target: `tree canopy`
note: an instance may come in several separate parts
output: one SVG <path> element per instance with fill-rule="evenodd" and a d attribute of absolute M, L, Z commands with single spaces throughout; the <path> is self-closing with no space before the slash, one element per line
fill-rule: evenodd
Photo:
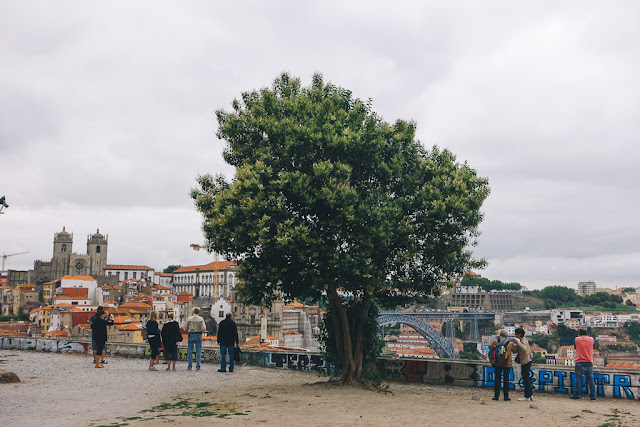
<path fill-rule="evenodd" d="M 176 270 L 182 267 L 182 265 L 168 265 L 163 271 L 163 273 L 172 273 Z"/>
<path fill-rule="evenodd" d="M 461 286 L 477 286 L 481 287 L 484 291 L 499 290 L 521 290 L 521 283 L 513 282 L 506 283 L 499 280 L 492 280 L 477 275 L 473 276 L 468 274 L 465 274 L 461 281 Z"/>
<path fill-rule="evenodd" d="M 299 80 L 283 72 L 270 87 L 243 93 L 240 100 L 232 101 L 232 111 L 217 110 L 218 137 L 228 143 L 223 158 L 237 170 L 230 182 L 222 176 L 198 176 L 199 187 L 191 192 L 197 207 L 204 217 L 203 228 L 209 248 L 238 261 L 241 297 L 247 302 L 267 304 L 275 298 L 319 298 L 326 294 L 334 318 L 335 338 L 345 382 L 361 376 L 363 343 L 361 331 L 374 300 L 395 304 L 428 297 L 440 284 L 458 279 L 467 269 L 483 267 L 483 261 L 474 259 L 470 248 L 475 244 L 482 215 L 480 208 L 489 193 L 488 182 L 467 165 L 458 163 L 451 152 L 434 147 L 427 151 L 415 138 L 415 123 L 399 120 L 390 125 L 372 111 L 371 104 L 354 97 L 350 91 L 324 82 L 320 74 L 314 75 L 310 86 L 304 88 Z M 350 321 L 344 305 L 344 295 L 356 301 L 358 308 Z"/>

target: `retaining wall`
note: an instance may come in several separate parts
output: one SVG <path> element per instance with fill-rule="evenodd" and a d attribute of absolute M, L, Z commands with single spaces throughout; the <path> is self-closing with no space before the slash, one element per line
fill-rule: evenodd
<path fill-rule="evenodd" d="M 494 387 L 494 368 L 485 362 L 461 360 L 432 359 L 428 360 L 379 358 L 377 365 L 378 370 L 386 381 L 396 381 L 468 387 Z M 640 400 L 640 371 L 636 370 L 623 371 L 609 368 L 595 368 L 594 375 L 597 396 L 602 397 L 633 399 Z M 575 374 L 573 368 L 547 365 L 532 365 L 531 376 L 534 393 L 538 392 L 567 394 L 575 389 Z M 510 374 L 510 390 L 524 391 L 524 387 L 519 364 L 515 364 Z M 586 394 L 586 384 L 582 391 Z"/>
<path fill-rule="evenodd" d="M 377 364 L 378 370 L 386 381 L 393 381 L 483 388 L 494 388 L 494 369 L 486 363 L 477 361 L 434 359 L 413 359 L 379 358 Z M 288 369 L 329 374 L 333 370 L 320 354 L 304 352 L 247 350 L 242 352 L 242 362 L 259 366 L 280 369 Z M 596 368 L 594 374 L 597 396 L 640 400 L 640 371 L 636 370 L 623 371 L 615 369 Z M 533 365 L 531 378 L 535 393 L 558 393 L 567 395 L 574 388 L 575 376 L 573 368 L 543 365 Z M 91 351 L 89 343 L 81 340 L 62 340 L 39 338 L 14 338 L 0 337 L 0 348 L 24 350 L 87 353 Z M 131 357 L 147 358 L 150 354 L 149 346 L 143 344 L 109 343 L 107 347 L 107 354 Z M 517 364 L 510 374 L 511 390 L 524 391 L 520 368 Z M 218 363 L 220 359 L 219 348 L 204 348 L 202 352 L 202 363 Z M 178 360 L 187 360 L 187 349 L 185 345 L 178 348 Z"/>

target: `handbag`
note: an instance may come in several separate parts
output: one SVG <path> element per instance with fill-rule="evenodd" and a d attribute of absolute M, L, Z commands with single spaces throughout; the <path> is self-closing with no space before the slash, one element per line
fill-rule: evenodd
<path fill-rule="evenodd" d="M 241 360 L 241 350 L 239 346 L 237 346 L 235 347 L 234 356 L 234 361 L 236 362 L 240 362 Z"/>
<path fill-rule="evenodd" d="M 515 359 L 515 362 L 519 364 L 521 363 L 520 356 L 519 354 L 518 354 Z"/>

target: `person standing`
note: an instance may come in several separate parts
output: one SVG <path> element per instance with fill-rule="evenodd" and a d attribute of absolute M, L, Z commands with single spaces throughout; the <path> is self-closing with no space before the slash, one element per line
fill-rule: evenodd
<path fill-rule="evenodd" d="M 218 327 L 217 339 L 220 349 L 220 356 L 221 366 L 218 372 L 226 372 L 226 355 L 229 354 L 229 372 L 234 372 L 234 346 L 239 345 L 239 341 L 236 323 L 232 320 L 232 313 L 228 312 L 224 320 L 221 321 Z"/>
<path fill-rule="evenodd" d="M 105 352 L 104 349 L 101 355 L 101 359 L 100 363 L 103 364 L 107 364 L 106 358 L 105 356 Z M 95 340 L 94 342 L 92 338 L 92 343 L 93 355 L 95 359 L 96 351 L 96 345 Z M 93 327 L 93 321 L 96 317 L 97 313 L 93 315 L 92 315 L 90 319 L 89 320 L 89 325 Z M 104 309 L 102 306 L 98 306 L 97 311 L 104 311 Z M 105 346 L 106 348 L 106 344 L 105 342 Z"/>
<path fill-rule="evenodd" d="M 188 345 L 188 370 L 192 371 L 192 354 L 195 345 L 196 353 L 196 370 L 200 371 L 202 342 L 202 335 L 206 330 L 206 326 L 203 318 L 199 315 L 200 311 L 200 307 L 195 307 L 193 310 L 193 315 L 187 319 Z"/>
<path fill-rule="evenodd" d="M 103 310 L 98 310 L 92 322 L 92 340 L 95 344 L 95 352 L 94 356 L 95 368 L 103 368 L 104 366 L 100 363 L 100 359 L 105 347 L 107 339 L 107 326 L 114 324 L 112 316 L 108 314 Z"/>
<path fill-rule="evenodd" d="M 589 395 L 591 400 L 596 400 L 596 395 L 595 384 L 593 374 L 593 352 L 595 345 L 595 340 L 591 337 L 587 335 L 586 329 L 579 329 L 579 336 L 574 339 L 574 348 L 576 349 L 575 370 L 575 393 L 570 399 L 581 399 L 582 385 L 582 375 L 585 374 Z"/>
<path fill-rule="evenodd" d="M 501 386 L 502 384 L 504 401 L 508 401 L 512 400 L 508 396 L 510 384 L 509 381 L 512 365 L 512 360 L 511 355 L 516 349 L 513 343 L 509 340 L 507 331 L 503 329 L 499 331 L 499 337 L 493 341 L 490 347 L 494 347 L 498 346 L 497 352 L 501 354 L 506 353 L 508 357 L 504 360 L 503 364 L 494 364 L 494 396 L 491 400 L 499 400 Z M 504 350 L 500 351 L 500 347 L 504 347 Z"/>
<path fill-rule="evenodd" d="M 178 342 L 182 342 L 183 339 L 178 322 L 174 320 L 174 316 L 173 312 L 168 312 L 168 321 L 163 325 L 161 333 L 164 347 L 164 354 L 167 365 L 167 371 L 171 370 L 171 362 L 173 362 L 173 370 L 176 370 L 177 353 L 178 349 L 177 348 Z"/>
<path fill-rule="evenodd" d="M 520 363 L 521 367 L 521 374 L 525 391 L 524 392 L 524 397 L 517 400 L 521 401 L 532 401 L 533 399 L 532 395 L 533 393 L 531 382 L 531 375 L 532 353 L 527 338 L 525 338 L 525 332 L 523 328 L 516 328 L 515 331 L 514 345 L 517 352 L 516 362 Z"/>
<path fill-rule="evenodd" d="M 148 343 L 151 351 L 150 360 L 149 370 L 153 371 L 157 371 L 157 368 L 155 368 L 154 364 L 159 362 L 159 354 L 161 343 L 161 337 L 158 322 L 157 323 L 158 314 L 155 310 L 151 313 L 150 320 L 146 323 L 147 335 Z"/>

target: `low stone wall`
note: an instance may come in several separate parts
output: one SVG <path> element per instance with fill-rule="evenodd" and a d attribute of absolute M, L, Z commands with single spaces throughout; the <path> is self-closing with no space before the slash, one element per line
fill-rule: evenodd
<path fill-rule="evenodd" d="M 264 367 L 326 373 L 330 372 L 331 368 L 321 355 L 307 352 L 276 351 L 242 350 L 241 362 Z M 42 338 L 0 337 L 0 349 L 9 349 L 58 352 L 91 353 L 90 343 L 82 340 L 61 340 Z M 148 358 L 151 350 L 147 344 L 112 343 L 107 344 L 106 351 L 108 355 L 115 355 L 129 357 Z M 201 363 L 220 363 L 219 347 L 202 347 Z M 178 349 L 178 360 L 187 361 L 187 345 L 183 342 Z"/>
<path fill-rule="evenodd" d="M 386 381 L 393 381 L 484 388 L 494 388 L 494 369 L 485 362 L 461 360 L 379 358 L 377 364 L 378 370 Z M 259 366 L 280 369 L 288 369 L 329 374 L 333 370 L 320 354 L 304 352 L 247 350 L 242 352 L 241 362 Z M 622 371 L 614 369 L 596 368 L 594 374 L 598 397 L 607 397 L 640 400 L 640 371 Z M 0 337 L 0 349 L 11 349 L 56 352 L 91 353 L 90 343 L 80 340 L 59 340 L 42 338 Z M 575 376 L 573 368 L 542 365 L 532 365 L 532 382 L 535 392 L 568 394 L 574 388 Z M 149 346 L 143 344 L 109 343 L 107 347 L 107 354 L 129 357 L 148 358 L 150 354 Z M 510 373 L 511 390 L 524 391 L 520 368 L 517 364 Z M 203 363 L 219 363 L 220 357 L 219 349 L 203 347 L 202 358 Z M 179 347 L 178 358 L 183 361 L 187 360 L 186 344 Z"/>
<path fill-rule="evenodd" d="M 395 381 L 468 387 L 485 387 L 494 388 L 494 368 L 485 362 L 462 360 L 431 359 L 427 360 L 379 358 L 377 366 L 378 370 L 386 381 Z M 640 370 L 631 370 L 624 372 L 616 369 L 596 368 L 594 374 L 597 396 L 602 397 L 633 399 L 640 400 Z M 533 365 L 531 372 L 532 385 L 535 392 L 568 394 L 575 389 L 575 374 L 573 368 L 547 365 Z M 524 386 L 519 365 L 515 364 L 510 374 L 510 390 L 523 391 Z M 586 394 L 586 384 L 582 391 Z"/>

